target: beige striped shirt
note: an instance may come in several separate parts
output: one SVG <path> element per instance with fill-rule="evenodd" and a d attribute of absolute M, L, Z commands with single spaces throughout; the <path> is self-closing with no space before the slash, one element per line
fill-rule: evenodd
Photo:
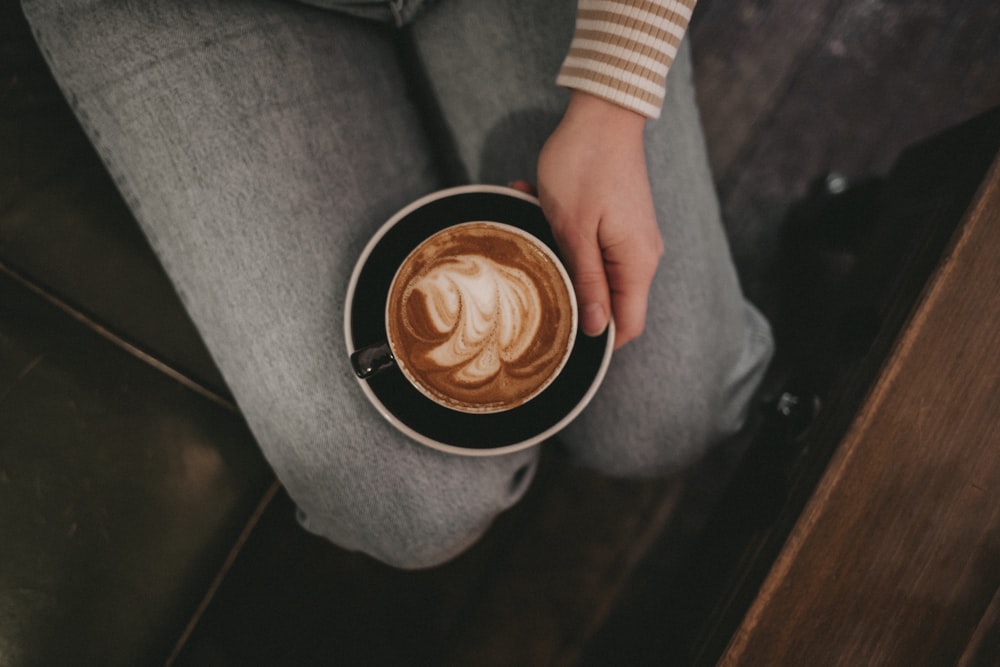
<path fill-rule="evenodd" d="M 558 85 L 587 92 L 651 118 L 659 117 L 665 91 L 665 79 L 689 23 L 696 0 L 580 0 L 574 37 L 557 79 Z"/>

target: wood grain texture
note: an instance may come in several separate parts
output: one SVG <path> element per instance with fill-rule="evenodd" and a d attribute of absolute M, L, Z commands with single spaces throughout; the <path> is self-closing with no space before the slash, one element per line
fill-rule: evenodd
<path fill-rule="evenodd" d="M 990 606 L 977 627 L 961 659 L 958 663 L 958 667 L 990 667 L 1000 661 L 1000 589 L 994 596 Z"/>
<path fill-rule="evenodd" d="M 965 222 L 891 354 L 862 411 L 858 415 L 720 664 L 730 667 L 757 665 L 955 665 L 981 627 L 1000 585 L 1000 359 L 1000 169 L 996 162 Z"/>
<path fill-rule="evenodd" d="M 886 173 L 903 148 L 1000 104 L 1000 41 L 996 37 L 1000 19 L 1000 3 L 981 0 L 862 0 L 793 2 L 782 0 L 740 0 L 703 3 L 692 25 L 696 81 L 711 161 L 734 254 L 748 294 L 765 307 L 774 278 L 769 272 L 774 264 L 781 224 L 791 203 L 803 197 L 812 181 L 827 171 L 837 171 L 853 181 Z"/>
<path fill-rule="evenodd" d="M 617 594 L 650 543 L 656 540 L 668 525 L 683 487 L 662 482 L 627 482 L 603 480 L 546 455 L 535 484 L 521 504 L 499 518 L 486 537 L 459 558 L 440 567 L 419 571 L 398 571 L 360 554 L 348 553 L 297 528 L 292 501 L 282 492 L 266 511 L 177 656 L 177 666 L 230 664 L 309 665 L 477 665 L 578 665 L 579 650 L 617 602 Z"/>

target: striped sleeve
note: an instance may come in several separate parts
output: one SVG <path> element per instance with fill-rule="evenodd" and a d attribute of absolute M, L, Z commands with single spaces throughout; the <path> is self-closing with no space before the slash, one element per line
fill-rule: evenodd
<path fill-rule="evenodd" d="M 557 78 L 558 85 L 587 92 L 651 118 L 659 117 L 665 91 L 665 79 L 689 23 L 696 0 L 579 0 L 575 31 L 569 52 L 563 63 Z"/>

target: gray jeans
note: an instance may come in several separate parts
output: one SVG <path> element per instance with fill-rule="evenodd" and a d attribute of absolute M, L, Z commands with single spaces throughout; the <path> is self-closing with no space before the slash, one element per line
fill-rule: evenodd
<path fill-rule="evenodd" d="M 302 512 L 304 527 L 334 542 L 404 568 L 439 564 L 464 549 L 525 492 L 537 462 L 538 448 L 500 457 L 468 458 L 440 453 L 406 440 L 375 413 L 352 378 L 341 333 L 345 290 L 351 267 L 371 234 L 399 207 L 443 185 L 394 45 L 395 27 L 312 7 L 268 0 L 24 0 L 25 11 L 58 81 L 181 295 L 270 463 Z M 646 333 L 616 354 L 605 383 L 592 404 L 559 438 L 577 460 L 614 476 L 644 476 L 671 472 L 697 459 L 710 445 L 739 429 L 773 348 L 767 322 L 742 296 L 725 238 L 706 158 L 685 49 L 670 74 L 664 118 L 647 126 L 649 171 L 666 251 L 653 287 Z M 568 95 L 552 83 L 573 31 L 575 0 L 437 0 L 410 28 L 443 122 L 454 134 L 458 161 L 474 181 L 500 183 L 533 176 L 540 147 L 559 119 Z M 393 22 L 412 17 L 412 2 L 369 6 Z M 401 19 L 385 6 L 405 9 Z"/>

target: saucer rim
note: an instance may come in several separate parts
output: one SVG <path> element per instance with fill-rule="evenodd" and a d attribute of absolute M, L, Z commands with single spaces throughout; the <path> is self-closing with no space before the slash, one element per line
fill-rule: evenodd
<path fill-rule="evenodd" d="M 369 401 L 390 424 L 408 437 L 421 444 L 436 450 L 455 455 L 480 457 L 510 454 L 535 446 L 552 437 L 569 425 L 589 404 L 602 384 L 607 372 L 614 348 L 615 332 L 614 321 L 609 321 L 606 343 L 601 362 L 586 391 L 575 405 L 559 420 L 538 434 L 512 444 L 495 447 L 473 448 L 445 443 L 419 432 L 399 419 L 374 391 L 366 380 L 358 378 L 356 380 Z M 360 277 L 369 257 L 390 230 L 403 219 L 419 208 L 443 198 L 466 194 L 487 193 L 514 197 L 541 206 L 538 198 L 513 188 L 494 185 L 463 185 L 432 192 L 409 203 L 390 217 L 367 242 L 354 266 L 348 284 L 344 308 L 344 333 L 348 356 L 358 349 L 353 339 L 352 318 L 354 299 Z"/>

